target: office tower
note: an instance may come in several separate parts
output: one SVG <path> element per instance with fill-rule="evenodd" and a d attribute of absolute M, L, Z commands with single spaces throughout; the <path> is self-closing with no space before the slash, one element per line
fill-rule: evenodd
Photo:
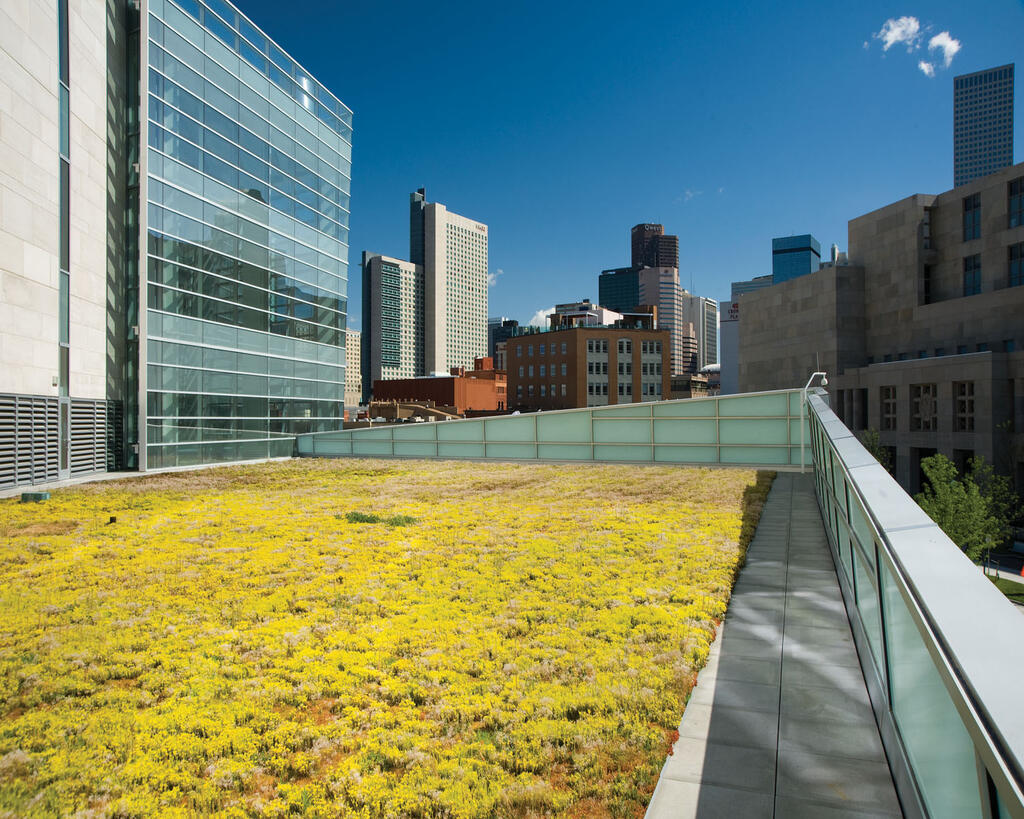
<path fill-rule="evenodd" d="M 427 202 L 423 187 L 410 196 L 410 259 L 406 261 L 367 252 L 363 253 L 363 382 L 364 396 L 376 380 L 448 373 L 452 367 L 472 367 L 475 359 L 488 354 L 487 304 L 488 226 L 449 211 L 443 204 Z"/>
<path fill-rule="evenodd" d="M 488 334 L 488 355 L 495 359 L 495 365 L 497 369 L 504 369 L 497 364 L 497 346 L 518 333 L 519 321 L 505 317 L 488 318 L 487 330 Z"/>
<path fill-rule="evenodd" d="M 954 188 L 1013 164 L 1014 63 L 954 77 L 953 125 L 954 161 Z"/>
<path fill-rule="evenodd" d="M 820 243 L 810 234 L 803 235 L 777 238 L 772 238 L 772 275 L 773 283 L 777 283 L 818 271 L 820 264 Z"/>
<path fill-rule="evenodd" d="M 631 230 L 631 264 L 633 268 L 652 267 L 679 267 L 678 237 L 674 235 L 665 235 L 663 226 L 659 224 L 644 223 L 634 226 Z"/>
<path fill-rule="evenodd" d="M 718 363 L 718 304 L 716 300 L 705 297 L 696 296 L 683 291 L 683 305 L 682 318 L 683 322 L 692 324 L 697 338 L 697 370 Z"/>
<path fill-rule="evenodd" d="M 346 360 L 344 402 L 346 409 L 353 409 L 362 403 L 361 339 L 360 331 L 349 329 L 346 332 Z M 351 415 L 349 420 L 355 420 Z"/>
<path fill-rule="evenodd" d="M 361 360 L 363 403 L 369 402 L 373 381 L 415 377 L 425 374 L 425 290 L 423 266 L 390 257 L 364 252 L 362 264 L 362 313 Z"/>
<path fill-rule="evenodd" d="M 750 280 L 731 283 L 730 299 L 734 303 L 738 301 L 740 295 L 767 287 L 773 285 L 773 276 L 770 274 L 758 276 Z"/>
<path fill-rule="evenodd" d="M 31 482 L 116 467 L 149 468 L 290 454 L 293 433 L 340 428 L 343 394 L 352 112 L 228 2 L 144 2 L 98 4 L 69 15 L 65 1 L 10 19 L 9 42 L 34 42 L 33 60 L 9 51 L 0 89 L 21 99 L 20 129 L 0 129 L 0 148 L 19 161 L 4 163 L 5 214 L 23 214 L 5 219 L 1 268 L 5 295 L 0 314 L 0 454 L 0 484 Z"/>

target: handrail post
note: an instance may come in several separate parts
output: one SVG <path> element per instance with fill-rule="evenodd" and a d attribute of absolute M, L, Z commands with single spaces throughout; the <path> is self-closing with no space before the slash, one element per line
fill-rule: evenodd
<path fill-rule="evenodd" d="M 825 372 L 821 371 L 816 371 L 811 375 L 802 391 L 802 399 L 800 405 L 800 424 L 801 446 L 801 474 L 806 473 L 805 460 L 805 418 L 808 389 L 815 378 L 821 376 L 821 386 L 827 386 L 827 377 Z"/>

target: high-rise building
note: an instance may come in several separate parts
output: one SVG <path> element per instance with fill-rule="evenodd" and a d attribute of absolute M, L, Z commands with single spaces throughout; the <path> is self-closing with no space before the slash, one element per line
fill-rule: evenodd
<path fill-rule="evenodd" d="M 362 326 L 361 347 L 362 403 L 369 403 L 373 381 L 416 377 L 425 374 L 425 310 L 425 290 L 423 266 L 395 258 L 364 252 L 362 262 Z"/>
<path fill-rule="evenodd" d="M 820 268 L 820 243 L 810 234 L 799 235 L 772 239 L 772 283 L 777 283 L 813 273 Z"/>
<path fill-rule="evenodd" d="M 454 367 L 472 367 L 475 359 L 488 354 L 487 302 L 488 226 L 449 211 L 443 204 L 427 202 L 423 187 L 410 196 L 410 261 L 369 253 L 363 253 L 363 380 L 364 396 L 374 381 L 447 373 Z"/>
<path fill-rule="evenodd" d="M 662 224 L 644 223 L 633 226 L 631 230 L 631 264 L 633 268 L 652 267 L 679 267 L 678 236 L 664 234 L 664 228 Z"/>
<path fill-rule="evenodd" d="M 346 333 L 346 363 L 344 401 L 346 408 L 353 408 L 362 403 L 361 339 L 360 331 L 349 329 Z"/>
<path fill-rule="evenodd" d="M 1014 68 L 1014 63 L 954 77 L 953 121 L 954 165 L 954 188 L 1013 164 Z"/>
<path fill-rule="evenodd" d="M 761 275 L 749 280 L 731 283 L 730 297 L 732 302 L 737 302 L 740 295 L 770 286 L 774 283 L 772 274 Z"/>
<path fill-rule="evenodd" d="M 692 324 L 697 338 L 697 370 L 718 363 L 718 302 L 714 299 L 692 295 L 683 290 L 683 322 Z"/>
<path fill-rule="evenodd" d="M 0 484 L 27 483 L 114 467 L 149 468 L 290 454 L 294 433 L 339 428 L 343 398 L 352 112 L 228 2 L 143 2 L 92 4 L 70 15 L 65 1 L 8 19 L 5 43 L 32 42 L 33 54 L 5 47 L 0 97 L 20 99 L 19 128 L 2 128 L 4 209 L 0 333 Z"/>
<path fill-rule="evenodd" d="M 519 321 L 505 317 L 488 318 L 488 355 L 495 359 L 495 369 L 503 369 L 497 363 L 497 346 L 518 333 Z"/>

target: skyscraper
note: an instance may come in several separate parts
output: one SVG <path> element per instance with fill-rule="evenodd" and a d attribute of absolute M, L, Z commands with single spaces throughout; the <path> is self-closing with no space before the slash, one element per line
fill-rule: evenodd
<path fill-rule="evenodd" d="M 416 377 L 436 373 L 448 373 L 452 367 L 473 367 L 473 360 L 488 354 L 487 305 L 488 226 L 449 211 L 443 204 L 427 202 L 423 187 L 410 195 L 410 261 L 406 261 L 368 252 L 363 253 L 363 320 L 362 361 L 364 396 L 375 380 Z"/>
<path fill-rule="evenodd" d="M 958 187 L 976 178 L 981 177 L 1013 164 L 1014 63 L 954 77 L 953 131 L 954 153 L 954 187 Z"/>
<path fill-rule="evenodd" d="M 810 234 L 799 235 L 772 239 L 772 283 L 777 283 L 815 272 L 820 268 L 820 243 Z"/>
<path fill-rule="evenodd" d="M 148 468 L 289 454 L 294 433 L 339 428 L 342 415 L 352 112 L 236 9 L 225 0 L 95 4 L 71 14 L 63 0 L 7 21 L 17 29 L 5 42 L 21 39 L 38 45 L 31 60 L 6 52 L 0 91 L 17 95 L 28 106 L 18 119 L 38 123 L 38 133 L 0 130 L 0 148 L 20 160 L 4 165 L 5 213 L 25 212 L 24 223 L 5 218 L 0 274 L 7 296 L 0 305 L 0 449 L 0 484 L 25 483 L 116 467 Z M 33 430 L 23 437 L 8 430 Z"/>
<path fill-rule="evenodd" d="M 670 267 L 678 269 L 679 265 L 678 242 L 678 236 L 664 234 L 664 228 L 662 224 L 643 223 L 634 226 L 631 230 L 631 264 L 633 268 L 654 267 Z"/>
<path fill-rule="evenodd" d="M 683 290 L 683 309 L 682 318 L 684 322 L 692 324 L 697 337 L 697 370 L 712 364 L 718 363 L 718 302 L 714 299 L 692 295 Z"/>

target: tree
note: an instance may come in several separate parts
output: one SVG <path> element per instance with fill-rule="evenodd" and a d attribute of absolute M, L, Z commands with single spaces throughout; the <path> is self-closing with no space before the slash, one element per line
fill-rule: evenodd
<path fill-rule="evenodd" d="M 1005 521 L 1000 520 L 991 498 L 984 494 L 970 472 L 961 478 L 954 463 L 940 453 L 921 460 L 921 467 L 927 479 L 923 491 L 914 498 L 921 507 L 972 560 L 978 561 L 985 552 L 1000 544 L 1005 536 Z"/>
<path fill-rule="evenodd" d="M 879 431 L 874 429 L 866 429 L 860 433 L 860 441 L 865 448 L 888 472 L 892 473 L 892 462 L 890 450 L 881 444 Z"/>

